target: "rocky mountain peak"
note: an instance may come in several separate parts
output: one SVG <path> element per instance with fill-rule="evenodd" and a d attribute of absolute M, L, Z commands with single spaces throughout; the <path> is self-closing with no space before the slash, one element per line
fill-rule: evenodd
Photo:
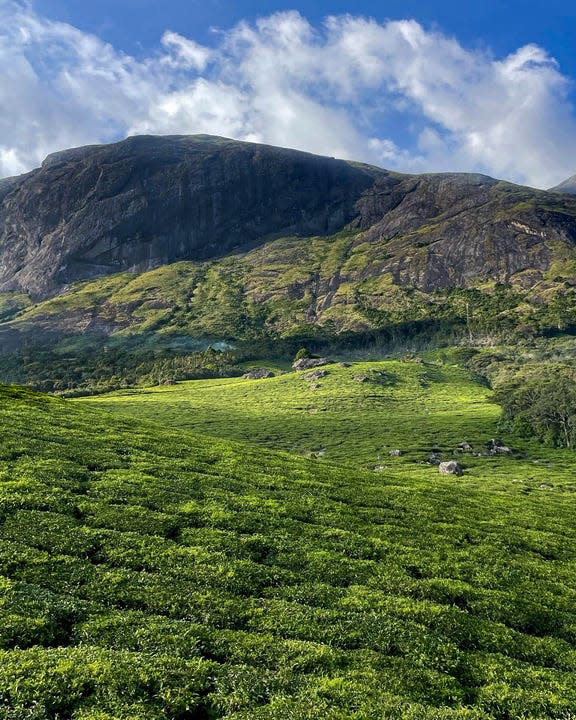
<path fill-rule="evenodd" d="M 128 270 L 136 273 L 179 260 L 204 260 L 247 251 L 275 238 L 331 236 L 345 229 L 357 234 L 355 244 L 370 243 L 380 260 L 359 271 L 367 277 L 387 273 L 395 284 L 420 288 L 427 292 L 491 280 L 506 281 L 525 272 L 522 283 L 536 283 L 562 247 L 563 257 L 573 252 L 576 241 L 576 198 L 505 183 L 479 174 L 448 173 L 415 175 L 394 173 L 374 167 L 291 150 L 203 135 L 190 136 L 136 136 L 117 143 L 76 148 L 49 155 L 40 168 L 18 178 L 0 180 L 0 291 L 23 291 L 36 300 L 64 290 L 70 283 Z"/>

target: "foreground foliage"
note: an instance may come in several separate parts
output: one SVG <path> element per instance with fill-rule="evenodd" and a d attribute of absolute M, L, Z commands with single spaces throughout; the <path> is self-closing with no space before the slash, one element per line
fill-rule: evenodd
<path fill-rule="evenodd" d="M 391 473 L 374 474 L 124 419 L 6 386 L 1 390 L 0 493 L 0 585 L 1 591 L 0 718 L 108 720 L 112 718 L 357 719 L 462 720 L 569 719 L 576 704 L 575 488 L 570 482 L 542 489 L 537 481 L 440 478 L 433 467 L 416 479 Z"/>

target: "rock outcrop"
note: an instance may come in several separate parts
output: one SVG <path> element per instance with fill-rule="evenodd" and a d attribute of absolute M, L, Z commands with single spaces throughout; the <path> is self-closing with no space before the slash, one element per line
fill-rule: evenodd
<path fill-rule="evenodd" d="M 320 367 L 331 363 L 332 361 L 327 358 L 300 358 L 293 363 L 292 366 L 293 369 L 298 371 L 311 369 L 316 367 Z"/>
<path fill-rule="evenodd" d="M 250 370 L 243 375 L 243 379 L 254 380 L 266 379 L 274 377 L 274 373 L 268 369 L 263 367 L 261 368 L 254 368 Z"/>
<path fill-rule="evenodd" d="M 300 152 L 207 136 L 142 137 L 113 144 L 73 149 L 48 156 L 41 168 L 21 177 L 5 179 L 0 184 L 0 290 L 24 290 L 36 297 L 46 296 L 73 281 L 100 276 L 125 270 L 144 270 L 180 259 L 205 259 L 248 248 L 273 237 L 324 235 L 337 232 L 358 216 L 356 202 L 377 176 L 386 176 L 386 171 Z"/>
<path fill-rule="evenodd" d="M 24 291 L 37 300 L 63 291 L 72 282 L 127 270 L 141 271 L 181 259 L 202 260 L 247 250 L 275 238 L 329 236 L 346 229 L 351 235 L 349 253 L 358 246 L 379 248 L 369 266 L 360 270 L 361 279 L 387 274 L 396 285 L 415 287 L 427 292 L 473 284 L 484 279 L 504 281 L 527 271 L 523 282 L 530 286 L 540 281 L 560 251 L 564 258 L 576 247 L 576 199 L 567 194 L 534 190 L 474 174 L 403 175 L 368 166 L 284 149 L 205 136 L 143 137 L 108 145 L 79 148 L 49 156 L 40 168 L 23 176 L 0 180 L 0 291 Z M 339 272 L 319 282 L 318 292 L 327 308 L 345 277 Z M 289 292 L 302 295 L 308 289 L 294 286 Z"/>

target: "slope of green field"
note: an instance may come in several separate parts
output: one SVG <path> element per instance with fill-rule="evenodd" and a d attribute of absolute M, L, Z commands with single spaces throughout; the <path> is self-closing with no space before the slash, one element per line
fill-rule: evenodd
<path fill-rule="evenodd" d="M 432 453 L 443 460 L 459 459 L 469 477 L 479 480 L 513 477 L 518 482 L 538 480 L 542 483 L 574 483 L 576 462 L 571 452 L 552 451 L 516 438 L 503 438 L 514 450 L 512 456 L 483 457 L 487 443 L 498 435 L 499 406 L 490 400 L 492 392 L 462 368 L 452 364 L 417 360 L 389 360 L 380 362 L 357 362 L 348 367 L 334 364 L 321 368 L 328 374 L 316 380 L 307 380 L 311 372 L 288 373 L 264 380 L 247 380 L 240 378 L 184 382 L 174 385 L 124 391 L 75 401 L 122 415 L 129 415 L 154 421 L 169 427 L 187 429 L 218 437 L 243 441 L 348 465 L 360 466 L 405 477 L 426 479 L 438 471 L 427 463 Z M 457 445 L 467 441 L 476 453 L 458 454 Z M 402 451 L 400 458 L 389 455 L 396 450 Z"/>
<path fill-rule="evenodd" d="M 389 461 L 389 450 L 401 449 L 404 461 L 424 461 L 434 447 L 452 452 L 457 443 L 468 440 L 482 447 L 494 434 L 499 407 L 487 401 L 489 389 L 472 381 L 467 372 L 455 366 L 409 361 L 389 361 L 379 362 L 358 362 L 347 368 L 335 363 L 318 369 L 324 376 L 313 379 L 314 371 L 291 372 L 266 380 L 249 380 L 238 378 L 185 382 L 175 385 L 128 391 L 81 399 L 83 403 L 113 411 L 154 420 L 168 426 L 190 429 L 220 437 L 247 441 L 302 454 L 321 452 L 324 458 L 338 462 L 380 465 Z"/>
<path fill-rule="evenodd" d="M 394 472 L 370 472 L 202 436 L 135 419 L 124 419 L 74 403 L 7 387 L 1 388 L 0 483 L 0 717 L 14 720 L 199 718 L 372 720 L 377 717 L 416 720 L 568 720 L 576 705 L 576 532 L 573 521 L 576 497 L 570 484 L 541 488 L 538 479 L 515 483 L 512 474 L 481 478 L 473 471 L 461 478 L 439 476 L 435 469 L 407 463 Z"/>

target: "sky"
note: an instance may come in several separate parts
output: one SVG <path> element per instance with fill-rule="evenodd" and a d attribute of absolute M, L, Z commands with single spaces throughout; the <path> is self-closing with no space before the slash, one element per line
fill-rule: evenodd
<path fill-rule="evenodd" d="M 0 0 L 0 177 L 18 174 L 38 166 L 49 153 L 74 146 L 118 140 L 130 135 L 207 133 L 362 161 L 405 172 L 477 171 L 534 187 L 549 187 L 576 173 L 576 3 L 563 0 L 369 1 L 258 2 L 243 0 Z"/>

